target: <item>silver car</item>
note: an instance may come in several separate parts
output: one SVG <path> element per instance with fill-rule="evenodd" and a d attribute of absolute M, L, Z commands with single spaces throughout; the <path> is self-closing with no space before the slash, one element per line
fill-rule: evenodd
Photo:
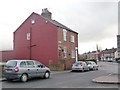
<path fill-rule="evenodd" d="M 98 66 L 99 67 L 94 61 L 86 61 L 87 64 L 90 70 L 98 70 Z"/>
<path fill-rule="evenodd" d="M 44 65 L 39 62 L 40 61 L 32 60 L 9 60 L 6 64 L 5 68 L 4 66 L 4 70 L 3 74 L 6 79 L 10 81 L 11 80 L 17 79 L 23 81 L 21 82 L 26 82 L 29 78 L 38 77 L 40 77 L 48 79 L 50 76 L 50 69 Z"/>
<path fill-rule="evenodd" d="M 86 63 L 87 62 L 82 61 L 79 61 L 75 62 L 72 66 L 72 71 L 88 71 L 89 69 Z"/>

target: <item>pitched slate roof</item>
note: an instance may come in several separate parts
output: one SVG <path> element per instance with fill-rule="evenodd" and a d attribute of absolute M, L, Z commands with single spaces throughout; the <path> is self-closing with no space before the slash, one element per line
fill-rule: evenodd
<path fill-rule="evenodd" d="M 62 28 L 75 33 L 77 34 L 79 34 L 66 26 L 55 20 L 50 19 L 46 18 L 41 15 L 37 13 L 33 12 L 21 25 L 16 29 L 16 31 L 14 31 L 14 33 L 21 27 L 29 17 L 33 14 L 35 14 L 41 17 L 47 21 L 51 22 L 53 24 L 58 27 Z"/>
<path fill-rule="evenodd" d="M 50 22 L 58 27 L 62 28 L 67 30 L 78 34 L 78 33 L 74 31 L 66 26 L 55 20 L 50 19 L 46 18 L 41 15 L 40 14 L 41 17 Z M 38 13 L 38 15 L 39 15 L 39 14 Z"/>
<path fill-rule="evenodd" d="M 113 48 L 111 49 L 106 49 L 101 52 L 103 54 L 108 54 L 116 52 L 117 48 Z"/>

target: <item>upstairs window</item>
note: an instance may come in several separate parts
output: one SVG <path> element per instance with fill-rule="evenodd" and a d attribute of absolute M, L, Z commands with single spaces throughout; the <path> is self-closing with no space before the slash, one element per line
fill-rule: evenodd
<path fill-rule="evenodd" d="M 27 36 L 27 40 L 30 40 L 30 33 L 28 31 Z"/>
<path fill-rule="evenodd" d="M 64 41 L 67 41 L 67 30 L 63 29 L 63 37 Z"/>
<path fill-rule="evenodd" d="M 70 37 L 70 40 L 73 44 L 75 42 L 75 38 L 72 34 Z"/>

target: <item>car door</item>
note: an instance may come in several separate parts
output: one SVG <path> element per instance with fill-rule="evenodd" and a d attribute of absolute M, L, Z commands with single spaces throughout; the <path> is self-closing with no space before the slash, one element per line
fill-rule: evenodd
<path fill-rule="evenodd" d="M 42 73 L 40 73 L 41 67 L 40 65 L 42 64 L 38 61 L 34 61 L 35 64 L 37 77 L 43 76 L 42 75 Z"/>
<path fill-rule="evenodd" d="M 20 67 L 19 72 L 21 74 L 26 73 L 27 67 L 27 65 L 25 61 L 21 61 L 20 63 Z"/>
<path fill-rule="evenodd" d="M 35 65 L 33 61 L 26 61 L 27 65 L 27 69 L 26 72 L 27 72 L 29 77 L 36 77 L 37 73 L 36 74 L 36 69 Z"/>
<path fill-rule="evenodd" d="M 46 71 L 46 69 L 45 65 L 41 64 L 38 66 L 38 72 L 40 76 L 44 76 L 44 75 Z"/>
<path fill-rule="evenodd" d="M 97 67 L 97 66 L 95 62 L 93 62 L 93 65 L 96 71 Z"/>
<path fill-rule="evenodd" d="M 84 64 L 85 70 L 88 70 L 88 67 L 85 61 Z"/>

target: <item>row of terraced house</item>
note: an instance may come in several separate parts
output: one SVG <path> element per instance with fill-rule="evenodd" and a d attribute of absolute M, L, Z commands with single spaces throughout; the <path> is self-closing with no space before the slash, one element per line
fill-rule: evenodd
<path fill-rule="evenodd" d="M 93 60 L 106 61 L 113 61 L 118 57 L 117 53 L 118 55 L 117 51 L 118 53 L 117 48 L 113 48 L 109 49 L 106 48 L 105 50 L 101 50 L 93 51 L 90 52 L 90 51 L 81 55 L 84 59 L 92 60 L 93 58 Z"/>

